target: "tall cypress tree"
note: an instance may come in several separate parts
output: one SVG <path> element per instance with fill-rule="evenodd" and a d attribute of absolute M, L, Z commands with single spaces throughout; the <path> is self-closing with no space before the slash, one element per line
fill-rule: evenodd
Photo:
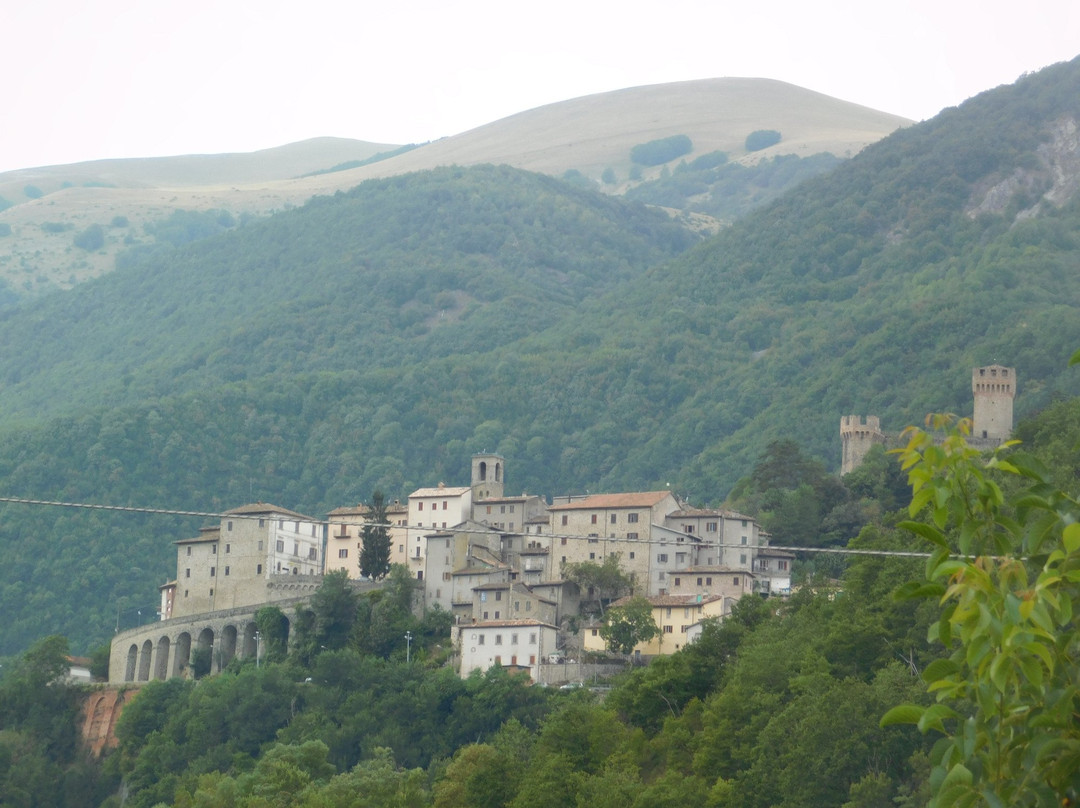
<path fill-rule="evenodd" d="M 380 490 L 373 493 L 366 521 L 362 531 L 362 539 L 363 545 L 359 559 L 360 573 L 374 580 L 379 580 L 388 574 L 390 566 L 391 539 L 388 526 L 389 522 L 386 513 L 385 497 Z"/>

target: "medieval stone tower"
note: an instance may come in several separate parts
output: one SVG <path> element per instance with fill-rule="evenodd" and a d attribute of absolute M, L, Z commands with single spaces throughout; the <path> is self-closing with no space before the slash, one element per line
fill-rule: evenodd
<path fill-rule="evenodd" d="M 878 416 L 865 416 L 850 415 L 842 417 L 840 429 L 842 445 L 842 454 L 841 475 L 847 474 L 858 467 L 873 445 L 886 443 L 886 437 L 880 427 L 880 421 Z"/>
<path fill-rule="evenodd" d="M 974 408 L 972 434 L 973 443 L 980 445 L 985 442 L 995 446 L 1010 437 L 1013 427 L 1013 403 L 1016 391 L 1015 369 L 997 365 L 992 365 L 972 369 L 972 389 L 974 401 Z"/>
<path fill-rule="evenodd" d="M 504 484 L 505 460 L 500 454 L 475 454 L 472 458 L 472 470 L 471 483 L 473 500 L 499 498 L 504 497 Z"/>

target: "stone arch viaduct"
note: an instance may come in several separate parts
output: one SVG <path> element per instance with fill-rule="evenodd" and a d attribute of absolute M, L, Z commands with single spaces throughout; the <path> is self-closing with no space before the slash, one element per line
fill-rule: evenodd
<path fill-rule="evenodd" d="M 210 673 L 218 673 L 234 659 L 255 658 L 260 651 L 265 655 L 267 648 L 265 638 L 257 639 L 255 617 L 257 611 L 267 605 L 280 607 L 291 630 L 290 606 L 308 601 L 306 596 L 264 604 L 160 621 L 119 632 L 111 642 L 109 677 L 110 684 L 134 683 L 191 676 L 193 654 L 200 648 L 209 651 Z"/>

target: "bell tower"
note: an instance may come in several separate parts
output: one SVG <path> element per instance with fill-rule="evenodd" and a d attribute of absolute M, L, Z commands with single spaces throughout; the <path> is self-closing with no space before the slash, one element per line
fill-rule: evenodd
<path fill-rule="evenodd" d="M 472 456 L 472 467 L 471 486 L 474 501 L 481 499 L 502 498 L 504 494 L 505 459 L 500 455 L 492 453 L 483 453 Z"/>

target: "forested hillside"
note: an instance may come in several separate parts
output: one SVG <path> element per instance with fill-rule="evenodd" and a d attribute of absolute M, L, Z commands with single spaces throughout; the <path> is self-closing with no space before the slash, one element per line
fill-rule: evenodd
<path fill-rule="evenodd" d="M 172 806 L 438 808 L 574 806 L 760 808 L 919 806 L 962 804 L 948 798 L 949 789 L 994 805 L 1057 805 L 1077 798 L 1074 648 L 1077 545 L 1075 500 L 1052 490 L 1061 480 L 1073 492 L 1080 472 L 1080 399 L 1070 399 L 1019 425 L 1027 456 L 1008 450 L 1000 462 L 977 457 L 959 461 L 991 486 L 969 490 L 968 507 L 941 520 L 946 532 L 936 536 L 932 508 L 908 511 L 910 492 L 898 500 L 891 484 L 861 469 L 844 478 L 880 515 L 850 543 L 850 549 L 877 553 L 854 556 L 838 584 L 821 580 L 785 600 L 746 596 L 722 623 L 709 623 L 697 641 L 644 667 L 631 667 L 600 697 L 587 689 L 540 688 L 497 667 L 462 680 L 447 666 L 447 613 L 418 620 L 409 612 L 409 575 L 392 575 L 388 587 L 359 597 L 332 575 L 297 619 L 289 651 L 269 640 L 260 661 L 234 659 L 224 673 L 195 682 L 177 678 L 145 684 L 119 720 L 119 748 L 100 765 L 80 755 L 76 743 L 77 690 L 55 679 L 66 667 L 64 639 L 48 637 L 2 671 L 0 690 L 0 803 L 23 806 Z M 994 620 L 960 614 L 971 604 L 942 606 L 923 574 L 933 564 L 963 564 L 947 551 L 984 537 L 976 526 L 992 487 L 1023 545 L 997 544 L 995 552 L 1056 551 L 1023 561 L 983 558 L 967 587 L 993 580 L 976 602 L 993 610 Z M 926 684 L 960 676 L 966 645 L 973 679 L 986 685 L 986 698 L 1015 705 L 1005 716 L 952 695 L 937 705 Z M 919 534 L 946 544 L 934 562 L 888 552 L 932 547 L 897 520 L 920 515 Z M 963 741 L 1000 720 L 994 739 L 1014 751 L 1003 772 L 976 763 L 995 760 L 998 744 Z M 953 740 L 962 748 L 960 773 L 949 781 L 930 771 Z M 1066 575 L 1041 576 L 1038 595 L 1025 590 L 1030 575 L 1056 557 Z M 1054 473 L 1029 491 L 1015 470 L 1043 465 Z M 887 713 L 918 714 L 932 703 L 922 728 L 882 720 Z M 954 613 L 957 635 L 928 631 L 932 623 Z M 415 639 L 408 659 L 400 639 L 407 630 Z M 1019 679 L 1024 685 L 999 689 L 989 683 Z M 265 611 L 266 626 L 282 617 L 272 606 Z M 957 463 L 962 449 L 936 454 Z M 989 655 L 1008 664 L 977 665 Z M 1052 611 L 1041 601 L 1062 594 Z M 1036 614 L 1017 604 L 1037 601 Z"/>
<path fill-rule="evenodd" d="M 1080 208 L 1075 127 L 1080 114 L 1080 61 L 1050 68 L 895 134 L 698 247 L 678 225 L 642 207 L 508 168 L 447 169 L 374 182 L 201 242 L 132 255 L 117 273 L 6 316 L 0 327 L 4 433 L 0 435 L 0 494 L 208 510 L 260 499 L 314 515 L 368 498 L 374 487 L 399 498 L 419 485 L 466 480 L 471 452 L 498 451 L 507 457 L 509 490 L 547 494 L 666 486 L 698 503 L 719 503 L 774 438 L 790 437 L 835 469 L 840 415 L 875 412 L 894 431 L 934 410 L 970 411 L 970 367 L 995 361 L 1018 368 L 1018 413 L 1031 413 L 1077 385 L 1060 371 L 1080 340 Z M 0 647 L 11 652 L 46 632 L 61 631 L 83 648 L 112 631 L 119 596 L 148 601 L 170 570 L 170 542 L 197 524 L 10 506 L 0 518 L 0 546 L 13 561 L 0 573 L 0 608 L 7 617 Z"/>

